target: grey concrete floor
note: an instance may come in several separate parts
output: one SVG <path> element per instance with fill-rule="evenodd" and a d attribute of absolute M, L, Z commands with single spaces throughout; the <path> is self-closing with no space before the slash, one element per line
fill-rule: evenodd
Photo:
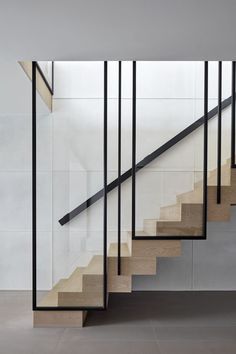
<path fill-rule="evenodd" d="M 100 354 L 153 354 L 216 354 L 236 354 L 236 292 L 136 292 L 131 294 L 111 295 L 109 301 L 109 309 L 105 312 L 94 312 L 89 315 L 85 329 L 47 329 L 43 328 L 37 329 L 32 329 L 31 296 L 30 292 L 0 292 L 0 354 L 49 354 L 53 353 L 64 354 L 89 354 L 93 353 Z"/>

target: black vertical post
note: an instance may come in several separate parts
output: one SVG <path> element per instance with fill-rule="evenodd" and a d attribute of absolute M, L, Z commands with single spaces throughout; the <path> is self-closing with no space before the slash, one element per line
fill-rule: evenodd
<path fill-rule="evenodd" d="M 204 152 L 203 171 L 204 169 L 203 184 L 203 235 L 206 239 L 207 231 L 207 191 L 208 169 L 208 63 L 206 60 L 204 63 Z"/>
<path fill-rule="evenodd" d="M 133 61 L 133 73 L 132 94 L 132 236 L 133 240 L 135 237 L 135 233 L 136 225 L 135 227 L 136 211 L 136 194 L 135 196 L 136 190 L 136 61 Z"/>
<path fill-rule="evenodd" d="M 223 62 L 219 61 L 218 66 L 218 127 L 217 146 L 217 204 L 221 204 L 221 148 L 222 142 L 221 144 L 222 126 L 222 63 Z"/>
<path fill-rule="evenodd" d="M 117 262 L 118 275 L 121 275 L 121 98 L 122 78 L 122 63 L 123 62 L 119 61 L 118 80 L 118 255 Z"/>
<path fill-rule="evenodd" d="M 32 304 L 33 310 L 36 310 L 37 304 L 37 258 L 36 260 L 37 254 L 37 248 L 36 250 L 37 244 L 36 234 L 37 226 L 37 213 L 36 209 L 37 205 L 36 184 L 36 130 L 36 62 L 32 62 Z"/>
<path fill-rule="evenodd" d="M 51 83 L 52 87 L 52 94 L 54 94 L 54 61 L 52 61 L 52 85 Z"/>
<path fill-rule="evenodd" d="M 108 87 L 107 80 L 107 61 L 104 61 L 104 132 L 103 130 L 104 138 L 104 143 L 103 141 L 104 147 L 103 151 L 104 153 L 104 186 L 103 191 L 104 205 L 103 207 L 104 211 L 103 216 L 104 238 L 104 256 L 103 254 L 104 268 L 104 307 L 106 310 L 107 304 L 107 114 L 108 94 L 107 85 Z"/>
<path fill-rule="evenodd" d="M 236 63 L 234 60 L 232 63 L 232 95 L 231 114 L 231 166 L 232 168 L 235 167 L 235 67 Z"/>

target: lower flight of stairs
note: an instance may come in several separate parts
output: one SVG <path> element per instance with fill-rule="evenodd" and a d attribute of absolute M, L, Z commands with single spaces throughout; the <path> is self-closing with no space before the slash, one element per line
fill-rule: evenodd
<path fill-rule="evenodd" d="M 181 255 L 181 240 L 132 240 L 131 233 L 128 233 L 127 242 L 122 244 L 121 251 L 121 275 L 117 276 L 117 243 L 110 244 L 108 252 L 108 293 L 123 292 L 132 292 L 132 275 L 151 275 L 156 274 L 157 260 L 160 257 L 176 257 Z M 103 256 L 99 255 L 94 255 L 87 267 L 76 268 L 68 279 L 62 279 L 44 296 L 39 305 L 56 307 L 59 306 L 65 307 L 76 306 L 103 306 Z M 141 236 L 155 236 L 162 235 L 167 236 L 180 235 L 184 237 L 186 235 L 198 236 L 202 234 L 202 215 L 203 211 L 202 196 L 202 180 L 194 184 L 193 190 L 176 196 L 176 204 L 162 207 L 160 213 L 160 219 L 156 219 L 144 220 L 144 229 L 137 233 Z M 222 168 L 222 195 L 221 204 L 216 204 L 216 170 L 210 172 L 208 180 L 208 221 L 226 221 L 230 219 L 230 208 L 231 204 L 236 204 L 236 174 L 234 169 L 230 169 L 229 160 Z M 86 311 L 73 311 L 69 309 L 65 311 L 34 311 L 34 327 L 78 327 L 83 326 L 87 313 Z"/>
<path fill-rule="evenodd" d="M 131 239 L 131 234 L 128 234 L 129 239 L 127 243 L 122 243 L 121 248 L 121 275 L 117 276 L 117 243 L 110 244 L 108 255 L 108 293 L 117 293 L 132 292 L 132 275 L 151 275 L 156 274 L 156 268 L 157 266 L 156 257 L 176 257 L 181 255 L 181 241 L 163 240 L 156 241 L 134 240 Z M 95 306 L 103 306 L 103 256 L 94 255 L 87 267 L 76 269 L 69 278 L 60 280 L 48 294 L 44 296 L 39 305 L 42 306 Z M 66 311 L 34 311 L 34 327 L 51 326 L 74 327 L 83 326 L 86 316 L 86 311 Z"/>

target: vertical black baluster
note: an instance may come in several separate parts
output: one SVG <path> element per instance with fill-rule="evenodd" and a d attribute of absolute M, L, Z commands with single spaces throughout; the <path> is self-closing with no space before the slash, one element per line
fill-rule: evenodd
<path fill-rule="evenodd" d="M 36 179 L 36 136 L 37 133 L 36 128 L 36 62 L 32 62 L 32 306 L 34 311 L 37 307 L 37 258 L 36 260 L 37 254 L 37 208 L 36 210 L 37 204 L 37 195 L 36 186 L 37 188 Z"/>
<path fill-rule="evenodd" d="M 234 60 L 232 63 L 232 94 L 231 92 L 232 97 L 231 114 L 231 167 L 233 168 L 235 165 L 235 68 L 236 63 Z"/>
<path fill-rule="evenodd" d="M 123 62 L 119 61 L 118 80 L 118 259 L 117 263 L 118 275 L 121 275 L 121 102 L 122 74 L 122 63 Z"/>
<path fill-rule="evenodd" d="M 136 211 L 136 194 L 135 196 L 136 190 L 136 61 L 133 61 L 133 74 L 132 95 L 132 238 L 135 238 L 135 231 L 136 225 L 135 227 Z"/>
<path fill-rule="evenodd" d="M 208 171 L 208 63 L 206 60 L 204 63 L 204 152 L 203 171 L 204 169 L 203 184 L 203 236 L 206 237 L 207 233 L 207 183 L 208 175 L 207 177 Z"/>
<path fill-rule="evenodd" d="M 218 127 L 217 146 L 217 204 L 221 204 L 221 147 L 222 123 L 222 63 L 223 62 L 219 61 L 218 66 Z"/>
<path fill-rule="evenodd" d="M 52 90 L 52 96 L 54 93 L 54 61 L 52 61 L 52 84 L 51 82 Z"/>
<path fill-rule="evenodd" d="M 107 114 L 108 94 L 107 85 L 108 87 L 107 80 L 107 61 L 105 61 L 104 64 L 104 132 L 103 130 L 104 138 L 104 143 L 103 141 L 104 147 L 104 172 L 103 170 L 104 176 L 104 189 L 103 187 L 104 209 L 103 224 L 104 236 L 103 240 L 104 242 L 104 254 L 103 258 L 104 262 L 104 308 L 108 307 L 107 306 Z"/>

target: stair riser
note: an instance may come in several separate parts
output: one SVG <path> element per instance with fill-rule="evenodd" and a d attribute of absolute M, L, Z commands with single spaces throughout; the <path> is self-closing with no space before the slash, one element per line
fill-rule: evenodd
<path fill-rule="evenodd" d="M 185 235 L 198 235 L 198 236 L 202 234 L 202 224 L 203 206 L 200 204 L 181 204 L 181 221 L 168 221 L 146 220 L 144 222 L 144 228 L 145 232 L 150 231 L 147 233 L 154 236 L 162 234 L 178 236 Z"/>
<path fill-rule="evenodd" d="M 33 319 L 34 327 L 37 328 L 66 328 L 64 327 L 71 328 L 78 328 L 83 327 L 87 315 L 87 311 L 34 311 L 33 315 Z"/>
<path fill-rule="evenodd" d="M 98 307 L 102 307 L 104 299 L 103 298 L 103 291 L 101 292 L 93 293 L 88 293 L 80 292 L 82 293 L 70 292 L 59 292 L 58 295 L 58 302 L 59 306 L 76 306 L 80 307 L 85 306 L 89 307 L 91 306 Z"/>
<path fill-rule="evenodd" d="M 141 240 L 133 240 L 132 245 L 132 256 L 137 257 L 176 257 L 181 255 L 181 242 L 172 240 L 171 241 L 161 240 L 147 240 L 149 241 Z"/>
<path fill-rule="evenodd" d="M 160 209 L 160 220 L 177 220 L 175 221 L 181 220 L 181 205 L 179 204 L 175 204 L 177 205 L 162 207 Z"/>
<path fill-rule="evenodd" d="M 108 275 L 108 291 L 111 293 L 130 293 L 132 290 L 132 277 L 130 276 L 123 276 L 125 275 L 118 276 Z"/>
<path fill-rule="evenodd" d="M 133 257 L 122 257 L 121 260 L 121 274 L 124 275 L 151 275 L 156 274 L 156 258 Z M 110 275 L 117 275 L 117 258 L 109 258 L 108 263 L 108 271 Z"/>
<path fill-rule="evenodd" d="M 83 292 L 87 293 L 94 292 L 102 292 L 104 284 L 103 285 L 104 276 L 102 275 L 97 275 L 89 274 L 87 275 L 83 275 Z"/>

